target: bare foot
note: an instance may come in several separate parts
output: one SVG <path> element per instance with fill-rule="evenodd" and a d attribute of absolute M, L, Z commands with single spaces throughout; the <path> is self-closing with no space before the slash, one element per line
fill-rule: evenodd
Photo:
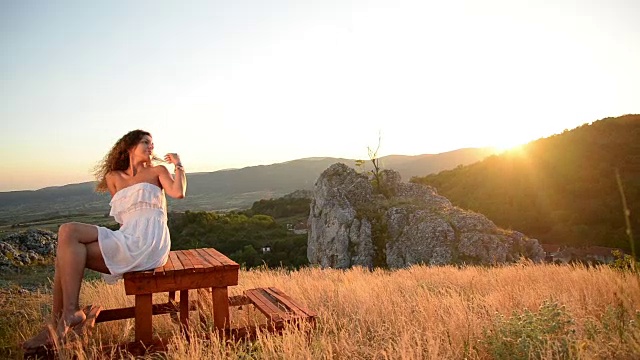
<path fill-rule="evenodd" d="M 55 335 L 54 328 L 50 325 L 45 325 L 38 334 L 27 340 L 21 345 L 24 350 L 32 350 L 43 346 L 47 346 L 53 344 L 53 340 L 52 340 Z"/>
<path fill-rule="evenodd" d="M 99 314 L 102 310 L 102 306 L 92 305 L 88 305 L 83 308 L 83 311 L 86 317 L 85 321 L 79 323 L 70 329 L 79 336 L 84 336 L 91 332 L 91 331 L 95 325 L 95 321 L 96 321 Z"/>
<path fill-rule="evenodd" d="M 86 314 L 80 308 L 74 312 L 68 312 L 70 313 L 65 312 L 59 321 L 57 327 L 56 332 L 59 339 L 63 339 L 69 330 L 71 328 L 83 322 L 86 318 Z"/>

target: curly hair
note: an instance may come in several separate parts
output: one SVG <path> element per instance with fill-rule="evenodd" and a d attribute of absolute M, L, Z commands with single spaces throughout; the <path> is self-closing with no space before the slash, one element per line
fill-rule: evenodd
<path fill-rule="evenodd" d="M 111 149 L 105 156 L 96 166 L 94 170 L 94 174 L 97 180 L 96 191 L 99 192 L 105 192 L 108 190 L 106 180 L 106 175 L 110 172 L 116 170 L 124 170 L 128 169 L 130 165 L 129 150 L 140 142 L 145 135 L 152 136 L 149 132 L 141 130 L 133 130 L 124 135 L 115 143 Z"/>

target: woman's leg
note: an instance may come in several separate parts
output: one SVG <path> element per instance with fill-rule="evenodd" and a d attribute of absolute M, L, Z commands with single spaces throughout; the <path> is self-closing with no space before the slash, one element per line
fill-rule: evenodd
<path fill-rule="evenodd" d="M 68 223 L 61 225 L 58 234 L 58 245 L 56 263 L 56 272 L 59 278 L 60 289 L 54 289 L 54 295 L 59 295 L 54 300 L 54 305 L 60 305 L 60 295 L 62 295 L 62 305 L 58 328 L 59 335 L 64 335 L 68 328 L 83 321 L 86 317 L 79 305 L 79 294 L 84 271 L 86 267 L 105 273 L 109 273 L 99 248 L 98 239 L 98 231 L 96 226 L 79 223 Z"/>
<path fill-rule="evenodd" d="M 60 277 L 60 272 L 58 269 L 58 262 L 56 258 L 55 267 L 53 289 L 52 323 L 57 324 L 61 315 L 63 307 L 63 302 L 62 287 Z M 109 271 L 104 262 L 100 247 L 97 241 L 85 244 L 87 248 L 87 254 L 86 267 L 99 272 L 108 274 Z"/>
<path fill-rule="evenodd" d="M 58 235 L 58 243 L 57 256 L 55 262 L 55 268 L 53 290 L 53 302 L 51 324 L 55 330 L 60 323 L 59 335 L 64 334 L 69 327 L 84 320 L 85 316 L 79 309 L 78 302 L 80 287 L 85 267 L 104 273 L 110 273 L 104 262 L 97 239 L 97 228 L 91 225 L 76 223 L 61 224 Z M 31 348 L 40 346 L 50 342 L 50 329 L 45 326 L 40 333 L 25 342 L 22 347 Z M 63 322 L 63 310 L 67 310 L 66 317 Z M 66 297 L 70 304 L 64 302 Z"/>

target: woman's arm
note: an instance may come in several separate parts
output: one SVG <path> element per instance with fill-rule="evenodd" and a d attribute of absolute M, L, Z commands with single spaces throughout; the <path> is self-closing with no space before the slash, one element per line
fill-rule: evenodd
<path fill-rule="evenodd" d="M 159 175 L 159 180 L 167 195 L 168 195 L 174 198 L 180 199 L 185 197 L 187 184 L 186 175 L 179 158 L 177 154 L 168 154 L 165 157 L 168 161 L 175 165 L 175 175 L 173 178 L 165 166 L 158 166 Z"/>

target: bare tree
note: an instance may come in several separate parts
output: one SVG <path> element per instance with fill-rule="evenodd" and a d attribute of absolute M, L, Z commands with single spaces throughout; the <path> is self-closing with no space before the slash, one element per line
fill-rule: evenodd
<path fill-rule="evenodd" d="M 377 146 L 374 151 L 371 147 L 367 146 L 369 160 L 371 161 L 373 168 L 369 173 L 373 176 L 373 183 L 375 190 L 381 193 L 385 193 L 382 188 L 382 178 L 380 160 L 378 154 L 379 150 L 381 146 L 381 135 L 379 132 L 378 142 Z M 358 169 L 362 169 L 363 172 L 365 172 L 365 160 L 355 160 L 355 167 Z"/>

